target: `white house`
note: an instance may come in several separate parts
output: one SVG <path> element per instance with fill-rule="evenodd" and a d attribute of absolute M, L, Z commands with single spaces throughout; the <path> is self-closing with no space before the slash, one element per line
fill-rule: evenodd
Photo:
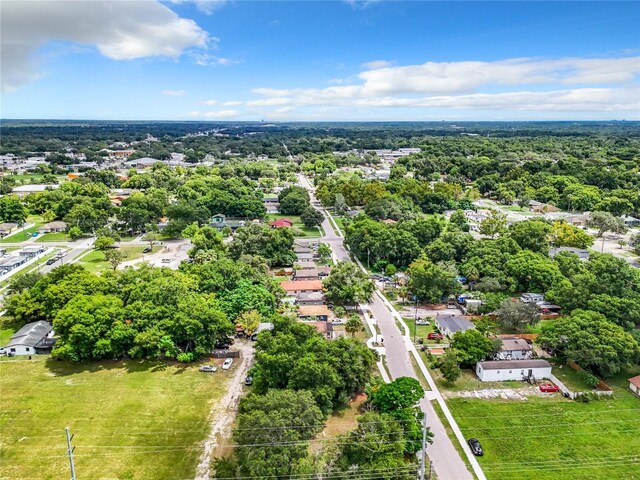
<path fill-rule="evenodd" d="M 532 346 L 523 339 L 515 337 L 510 338 L 502 338 L 500 349 L 496 354 L 494 358 L 496 360 L 522 360 L 531 358 L 532 354 Z"/>
<path fill-rule="evenodd" d="M 45 321 L 37 321 L 25 325 L 12 336 L 10 342 L 4 348 L 7 354 L 16 355 L 32 355 L 50 350 L 54 343 L 52 327 L 51 324 Z"/>
<path fill-rule="evenodd" d="M 551 374 L 551 365 L 545 360 L 500 360 L 496 361 L 485 361 L 476 363 L 476 374 L 481 381 L 494 381 L 525 380 L 528 378 L 536 378 L 534 379 L 548 378 Z"/>
<path fill-rule="evenodd" d="M 534 293 L 524 293 L 520 296 L 520 300 L 524 303 L 536 303 L 545 301 L 544 294 Z"/>
<path fill-rule="evenodd" d="M 438 316 L 435 321 L 435 325 L 441 333 L 447 337 L 452 337 L 456 332 L 469 330 L 475 328 L 473 323 L 465 319 L 459 317 L 453 316 Z"/>

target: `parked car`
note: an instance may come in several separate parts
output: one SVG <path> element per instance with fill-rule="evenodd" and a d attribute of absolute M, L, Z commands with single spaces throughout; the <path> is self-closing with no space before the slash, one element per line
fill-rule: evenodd
<path fill-rule="evenodd" d="M 337 319 L 333 319 L 331 322 L 332 325 L 345 325 L 346 323 L 347 322 L 343 319 L 335 318 Z"/>
<path fill-rule="evenodd" d="M 217 371 L 217 367 L 216 367 L 212 365 L 204 365 L 199 368 L 199 372 L 212 373 Z"/>
<path fill-rule="evenodd" d="M 442 340 L 444 339 L 444 335 L 440 333 L 432 332 L 428 334 L 427 337 L 430 340 Z"/>
<path fill-rule="evenodd" d="M 483 456 L 483 450 L 478 440 L 474 438 L 470 438 L 469 440 L 468 438 L 468 445 L 470 446 L 472 453 L 476 456 Z"/>
<path fill-rule="evenodd" d="M 550 383 L 547 383 L 539 385 L 539 388 L 541 392 L 552 393 L 558 392 L 560 390 L 558 386 L 554 384 Z"/>
<path fill-rule="evenodd" d="M 222 366 L 222 369 L 225 370 L 229 370 L 231 366 L 233 363 L 233 359 L 231 358 L 226 358 Z"/>
<path fill-rule="evenodd" d="M 234 342 L 233 338 L 228 338 L 221 340 L 215 344 L 214 348 L 217 349 L 228 349 Z"/>
<path fill-rule="evenodd" d="M 417 325 L 430 325 L 430 321 L 426 319 L 424 319 L 420 318 L 415 321 L 416 326 Z"/>
<path fill-rule="evenodd" d="M 146 247 L 143 249 L 143 253 L 148 253 L 152 252 L 152 247 Z"/>
<path fill-rule="evenodd" d="M 249 386 L 252 385 L 253 381 L 252 376 L 251 377 L 250 375 L 245 378 L 245 385 Z"/>

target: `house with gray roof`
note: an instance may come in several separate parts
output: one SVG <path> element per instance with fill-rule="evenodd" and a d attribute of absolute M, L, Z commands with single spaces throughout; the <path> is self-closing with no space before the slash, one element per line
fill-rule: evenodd
<path fill-rule="evenodd" d="M 444 315 L 436 317 L 435 325 L 441 333 L 447 337 L 452 337 L 457 332 L 461 332 L 475 328 L 473 323 L 463 318 L 453 315 Z"/>
<path fill-rule="evenodd" d="M 32 355 L 38 353 L 49 353 L 55 342 L 53 335 L 52 325 L 45 321 L 37 321 L 25 325 L 12 336 L 8 344 L 3 347 L 6 353 L 10 355 Z"/>

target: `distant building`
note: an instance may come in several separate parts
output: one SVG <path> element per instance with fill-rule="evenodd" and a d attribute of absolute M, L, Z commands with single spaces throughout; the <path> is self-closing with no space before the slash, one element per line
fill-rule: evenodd
<path fill-rule="evenodd" d="M 326 305 L 309 305 L 305 306 L 300 306 L 298 312 L 298 317 L 303 320 L 314 320 L 327 321 L 331 314 L 331 312 Z"/>
<path fill-rule="evenodd" d="M 545 360 L 500 360 L 496 361 L 490 361 L 478 362 L 476 365 L 476 374 L 481 381 L 500 381 L 536 379 L 549 378 L 552 370 L 551 365 Z"/>
<path fill-rule="evenodd" d="M 67 227 L 66 223 L 62 221 L 54 221 L 43 225 L 37 229 L 40 234 L 58 232 L 62 232 L 66 231 Z"/>
<path fill-rule="evenodd" d="M 320 291 L 315 291 L 307 292 L 306 291 L 295 294 L 296 302 L 299 306 L 314 305 L 323 305 L 325 302 L 325 298 L 324 294 Z"/>
<path fill-rule="evenodd" d="M 12 189 L 12 193 L 20 197 L 26 196 L 32 193 L 36 193 L 54 189 L 59 188 L 59 184 L 28 184 L 26 185 L 17 186 Z"/>
<path fill-rule="evenodd" d="M 209 225 L 214 228 L 221 230 L 228 226 L 231 230 L 235 230 L 246 225 L 246 220 L 238 218 L 227 217 L 223 214 L 216 214 L 211 217 Z"/>
<path fill-rule="evenodd" d="M 9 235 L 12 231 L 19 227 L 17 223 L 10 222 L 6 222 L 4 223 L 0 223 L 0 237 L 3 237 Z"/>
<path fill-rule="evenodd" d="M 635 394 L 639 397 L 640 397 L 640 375 L 628 379 L 629 383 L 629 389 Z"/>
<path fill-rule="evenodd" d="M 145 168 L 150 167 L 155 164 L 162 161 L 154 158 L 146 157 L 135 159 L 124 162 L 124 165 L 131 168 Z"/>
<path fill-rule="evenodd" d="M 322 292 L 322 282 L 319 280 L 309 280 L 305 281 L 286 281 L 281 283 L 282 288 L 289 294 L 298 294 L 304 292 Z"/>
<path fill-rule="evenodd" d="M 303 269 L 299 269 L 294 271 L 293 281 L 297 281 L 312 280 L 317 280 L 320 278 L 318 270 L 313 268 L 307 268 Z"/>
<path fill-rule="evenodd" d="M 17 268 L 27 262 L 28 258 L 24 256 L 12 256 L 0 259 L 0 272 L 6 273 Z"/>
<path fill-rule="evenodd" d="M 531 200 L 529 203 L 529 207 L 532 212 L 538 213 L 559 212 L 560 210 L 559 208 L 553 205 L 537 201 Z"/>
<path fill-rule="evenodd" d="M 627 215 L 622 217 L 622 219 L 625 224 L 628 228 L 632 228 L 640 226 L 640 219 Z"/>
<path fill-rule="evenodd" d="M 590 256 L 590 252 L 586 249 L 582 249 L 571 247 L 554 247 L 549 250 L 549 256 L 553 258 L 560 252 L 567 252 L 575 254 L 583 261 L 589 260 Z"/>
<path fill-rule="evenodd" d="M 29 258 L 35 258 L 46 250 L 46 248 L 42 246 L 28 246 L 19 251 L 19 256 Z"/>

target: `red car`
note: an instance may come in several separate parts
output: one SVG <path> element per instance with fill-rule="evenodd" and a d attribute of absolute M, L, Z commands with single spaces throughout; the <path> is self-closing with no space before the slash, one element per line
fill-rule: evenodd
<path fill-rule="evenodd" d="M 546 384 L 541 384 L 539 387 L 540 391 L 548 393 L 554 393 L 560 391 L 559 387 L 554 384 L 550 383 L 544 383 Z"/>
<path fill-rule="evenodd" d="M 444 335 L 439 333 L 432 332 L 428 334 L 427 337 L 430 340 L 440 340 L 444 339 Z"/>

